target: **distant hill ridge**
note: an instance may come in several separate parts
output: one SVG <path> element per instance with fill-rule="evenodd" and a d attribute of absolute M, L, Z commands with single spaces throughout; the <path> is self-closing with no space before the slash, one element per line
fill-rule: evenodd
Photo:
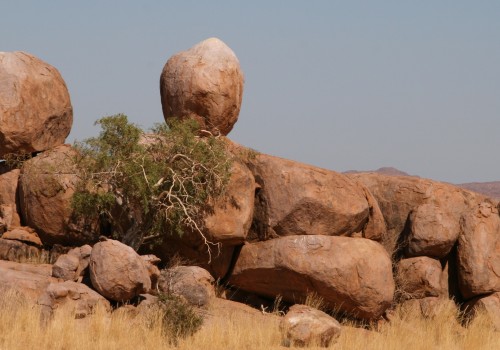
<path fill-rule="evenodd" d="M 500 200 L 500 181 L 495 181 L 491 182 L 475 182 L 469 183 L 455 184 L 456 186 L 472 191 L 486 195 L 486 196 Z M 396 168 L 392 167 L 382 167 L 376 170 L 368 170 L 366 171 L 350 170 L 343 173 L 350 174 L 368 172 L 373 172 L 390 176 L 411 176 L 418 177 L 418 176 L 409 174 Z"/>

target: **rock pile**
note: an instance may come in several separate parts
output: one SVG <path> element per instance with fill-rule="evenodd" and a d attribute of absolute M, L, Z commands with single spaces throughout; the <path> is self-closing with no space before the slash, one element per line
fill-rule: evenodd
<path fill-rule="evenodd" d="M 396 302 L 412 302 L 430 315 L 437 299 L 450 297 L 464 304 L 470 314 L 483 307 L 498 324 L 500 283 L 500 221 L 499 202 L 454 186 L 420 178 L 360 173 L 347 175 L 251 151 L 226 139 L 227 148 L 234 158 L 230 179 L 224 195 L 211 204 L 203 220 L 203 235 L 216 245 L 209 253 L 205 241 L 191 231 L 179 237 L 171 234 L 153 251 L 141 247 L 147 255 L 140 256 L 136 251 L 120 242 L 100 236 L 107 233 L 94 221 L 77 221 L 72 213 L 71 200 L 78 180 L 75 175 L 74 149 L 62 143 L 69 132 L 72 115 L 67 89 L 56 69 L 25 53 L 0 53 L 0 157 L 11 152 L 44 152 L 25 162 L 20 170 L 0 166 L 0 284 L 38 301 L 49 315 L 60 305 L 73 306 L 77 317 L 86 317 L 98 304 L 107 308 L 118 303 L 152 299 L 143 293 L 169 293 L 178 295 L 196 306 L 205 306 L 215 299 L 214 280 L 263 300 L 272 300 L 280 295 L 287 304 L 302 304 L 311 291 L 323 300 L 327 307 L 362 320 L 378 320 Z M 237 120 L 242 101 L 243 77 L 238 60 L 232 51 L 218 39 L 209 39 L 170 58 L 163 69 L 160 81 L 162 105 L 166 120 L 193 118 L 209 133 L 226 135 Z M 305 306 L 291 307 L 282 324 L 288 342 L 301 345 L 314 341 L 327 346 L 339 333 L 338 322 Z M 166 265 L 175 255 L 198 266 L 179 266 L 161 271 L 156 265 Z M 54 265 L 26 265 L 21 261 L 41 260 L 46 256 Z M 320 328 L 315 324 L 324 319 Z"/>

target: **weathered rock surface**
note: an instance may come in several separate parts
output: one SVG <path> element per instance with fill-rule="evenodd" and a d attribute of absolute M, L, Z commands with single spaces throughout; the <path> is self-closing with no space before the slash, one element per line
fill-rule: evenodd
<path fill-rule="evenodd" d="M 63 143 L 70 131 L 73 119 L 70 98 L 66 85 L 57 69 L 43 61 L 25 52 L 0 52 L 0 158 L 8 153 L 29 153 L 47 150 Z"/>
<path fill-rule="evenodd" d="M 156 291 L 158 286 L 158 282 L 161 273 L 159 268 L 157 266 L 161 261 L 162 260 L 152 254 L 147 254 L 149 255 L 141 255 L 141 259 L 142 259 L 147 269 L 151 283 L 151 287 L 150 290 L 152 291 Z"/>
<path fill-rule="evenodd" d="M 357 180 L 367 187 L 377 201 L 384 217 L 387 227 L 387 233 L 384 239 L 386 249 L 392 252 L 396 244 L 401 244 L 403 239 L 409 232 L 409 215 L 420 206 L 428 203 L 437 207 L 441 213 L 446 213 L 445 219 L 459 222 L 461 215 L 481 197 L 480 195 L 470 192 L 452 185 L 415 177 L 397 176 L 390 176 L 373 173 L 348 174 L 349 178 Z M 438 223 L 427 226 L 435 228 Z M 440 247 L 438 251 L 441 255 L 443 251 Z M 420 231 L 418 238 L 424 234 Z M 426 234 L 430 236 L 431 232 Z"/>
<path fill-rule="evenodd" d="M 500 292 L 498 292 L 482 297 L 476 298 L 465 304 L 464 307 L 469 316 L 473 316 L 480 310 L 486 313 L 495 329 L 500 332 Z"/>
<path fill-rule="evenodd" d="M 32 245 L 16 240 L 6 239 L 0 238 L 0 260 L 6 260 L 16 262 L 23 262 L 33 260 L 38 260 L 42 255 L 44 253 L 42 249 L 36 246 Z"/>
<path fill-rule="evenodd" d="M 22 295 L 23 295 L 30 300 L 36 300 L 45 290 L 48 285 L 53 282 L 58 282 L 58 280 L 45 274 L 46 267 L 41 268 L 41 273 L 33 273 L 37 271 L 28 272 L 28 270 L 7 268 L 0 265 L 0 293 L 4 293 L 9 291 L 13 291 Z"/>
<path fill-rule="evenodd" d="M 84 246 L 72 249 L 66 254 L 60 255 L 56 261 L 53 266 L 53 276 L 60 279 L 78 282 L 81 282 L 86 271 L 89 265 L 91 252 L 92 248 L 88 245 L 84 245 Z"/>
<path fill-rule="evenodd" d="M 225 195 L 215 202 L 213 206 L 213 212 L 204 219 L 205 225 L 204 231 L 208 239 L 215 243 L 220 242 L 227 245 L 234 245 L 243 243 L 248 233 L 253 217 L 255 190 L 256 184 L 253 176 L 249 169 L 241 162 L 234 161 L 232 166 L 230 179 L 226 187 Z"/>
<path fill-rule="evenodd" d="M 99 305 L 106 310 L 110 310 L 111 308 L 109 302 L 102 296 L 84 284 L 71 281 L 63 281 L 65 282 L 54 283 L 50 283 L 43 294 L 38 298 L 37 303 L 42 306 L 42 316 L 46 319 L 51 316 L 56 309 L 62 307 L 72 307 L 71 311 L 75 313 L 75 318 L 83 318 L 92 313 Z"/>
<path fill-rule="evenodd" d="M 497 208 L 489 202 L 482 202 L 465 215 L 461 223 L 461 232 L 459 236 L 457 253 L 458 261 L 458 273 L 460 291 L 464 299 L 468 299 L 485 294 L 500 291 L 500 217 Z"/>
<path fill-rule="evenodd" d="M 20 226 L 20 217 L 17 211 L 18 207 L 18 204 L 16 196 L 20 171 L 19 169 L 10 169 L 5 165 L 0 165 L 0 216 L 5 224 L 7 230 L 16 226 Z"/>
<path fill-rule="evenodd" d="M 280 324 L 280 328 L 284 337 L 283 342 L 285 346 L 304 347 L 304 346 L 319 345 L 323 347 L 328 347 L 334 339 L 339 337 L 342 329 L 340 323 L 332 317 L 321 311 L 305 305 L 296 304 L 291 307 L 286 315 L 282 320 Z"/>
<path fill-rule="evenodd" d="M 311 235 L 307 236 L 291 236 L 244 245 L 235 266 L 229 283 L 243 290 L 271 298 L 281 295 L 286 302 L 302 302 L 308 293 L 314 291 L 332 308 L 341 310 L 363 319 L 373 319 L 379 317 L 391 304 L 395 288 L 392 273 L 391 261 L 387 253 L 381 245 L 374 241 L 362 238 L 336 237 Z"/>
<path fill-rule="evenodd" d="M 78 179 L 75 169 L 74 159 L 75 153 L 74 149 L 68 145 L 62 145 L 44 153 L 24 163 L 21 174 L 19 186 L 20 190 L 20 206 L 25 223 L 37 231 L 43 243 L 48 245 L 59 244 L 72 246 L 94 242 L 98 239 L 99 231 L 96 222 L 84 220 L 78 221 L 73 215 L 71 201 Z"/>
<path fill-rule="evenodd" d="M 146 292 L 151 289 L 151 282 L 147 268 L 143 260 L 132 248 L 114 240 L 107 240 L 95 244 L 90 255 L 90 277 L 94 288 L 101 294 L 109 299 L 122 302 L 127 301 L 138 295 Z"/>
<path fill-rule="evenodd" d="M 234 53 L 227 45 L 217 38 L 211 38 L 197 44 L 189 50 L 178 53 L 170 58 L 163 69 L 160 79 L 160 91 L 164 117 L 168 121 L 173 118 L 191 118 L 197 121 L 202 129 L 207 130 L 215 134 L 227 135 L 232 129 L 238 118 L 242 100 L 244 79 L 238 59 Z"/>
<path fill-rule="evenodd" d="M 11 230 L 4 233 L 1 237 L 2 239 L 15 240 L 26 243 L 31 244 L 38 247 L 42 247 L 42 242 L 35 231 L 29 227 L 16 227 Z"/>
<path fill-rule="evenodd" d="M 162 271 L 159 281 L 159 289 L 163 292 L 184 297 L 190 304 L 197 306 L 206 306 L 215 296 L 215 292 L 213 284 L 215 281 L 208 271 L 197 266 L 178 266 Z"/>
<path fill-rule="evenodd" d="M 259 154 L 254 159 L 249 161 L 249 166 L 259 186 L 256 193 L 254 220 L 252 227 L 252 238 L 263 240 L 280 236 L 297 235 L 342 235 L 346 236 L 362 231 L 369 219 L 369 206 L 362 188 L 342 174 L 296 162 L 267 155 Z"/>
<path fill-rule="evenodd" d="M 396 283 L 402 290 L 408 298 L 414 299 L 418 299 L 426 297 L 437 297 L 443 295 L 444 291 L 442 289 L 442 267 L 440 261 L 427 257 L 413 257 L 415 258 L 402 259 L 398 264 Z"/>
<path fill-rule="evenodd" d="M 410 215 L 411 226 L 406 251 L 407 256 L 430 256 L 438 258 L 443 258 L 448 255 L 456 242 L 460 231 L 460 222 L 457 214 L 435 203 L 425 203 L 416 208 Z"/>
<path fill-rule="evenodd" d="M 11 269 L 9 270 L 28 272 L 45 276 L 49 277 L 52 276 L 52 264 L 42 264 L 22 263 L 4 260 L 0 260 L 0 268 Z"/>

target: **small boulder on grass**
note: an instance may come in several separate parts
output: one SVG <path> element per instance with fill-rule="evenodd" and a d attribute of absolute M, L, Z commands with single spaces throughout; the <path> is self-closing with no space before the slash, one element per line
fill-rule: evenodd
<path fill-rule="evenodd" d="M 158 284 L 160 292 L 184 297 L 189 304 L 200 307 L 208 305 L 211 299 L 215 297 L 215 290 L 213 285 L 214 279 L 207 270 L 196 266 L 178 266 L 164 270 L 161 273 Z"/>
<path fill-rule="evenodd" d="M 146 265 L 143 259 L 130 247 L 116 240 L 105 240 L 94 245 L 90 257 L 90 276 L 93 287 L 102 295 L 111 300 L 122 302 L 127 301 L 151 289 L 151 279 Z"/>
<path fill-rule="evenodd" d="M 323 347 L 328 347 L 334 340 L 340 336 L 341 330 L 341 326 L 339 322 L 327 314 L 321 311 L 305 305 L 296 304 L 292 306 L 287 314 L 281 321 L 280 328 L 283 334 L 283 344 L 286 346 L 302 346 L 319 345 Z"/>

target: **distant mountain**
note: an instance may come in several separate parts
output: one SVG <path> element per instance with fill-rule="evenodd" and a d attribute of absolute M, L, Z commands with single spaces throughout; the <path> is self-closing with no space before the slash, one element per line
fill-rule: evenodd
<path fill-rule="evenodd" d="M 492 198 L 499 199 L 500 201 L 500 181 L 496 181 L 494 182 L 475 182 L 471 183 L 457 184 L 457 186 L 476 192 L 480 193 Z"/>
<path fill-rule="evenodd" d="M 471 183 L 455 184 L 456 186 L 475 192 L 480 193 L 492 198 L 500 200 L 500 181 L 496 181 L 492 182 L 475 182 Z M 419 176 L 409 174 L 393 167 L 382 167 L 376 170 L 361 171 L 355 170 L 350 170 L 343 173 L 347 174 L 360 173 L 373 172 L 391 176 Z"/>
<path fill-rule="evenodd" d="M 379 173 L 384 175 L 395 176 L 414 176 L 393 167 L 382 167 L 376 170 L 368 170 L 366 171 L 350 170 L 343 173 L 348 174 L 359 173 L 372 172 Z"/>

